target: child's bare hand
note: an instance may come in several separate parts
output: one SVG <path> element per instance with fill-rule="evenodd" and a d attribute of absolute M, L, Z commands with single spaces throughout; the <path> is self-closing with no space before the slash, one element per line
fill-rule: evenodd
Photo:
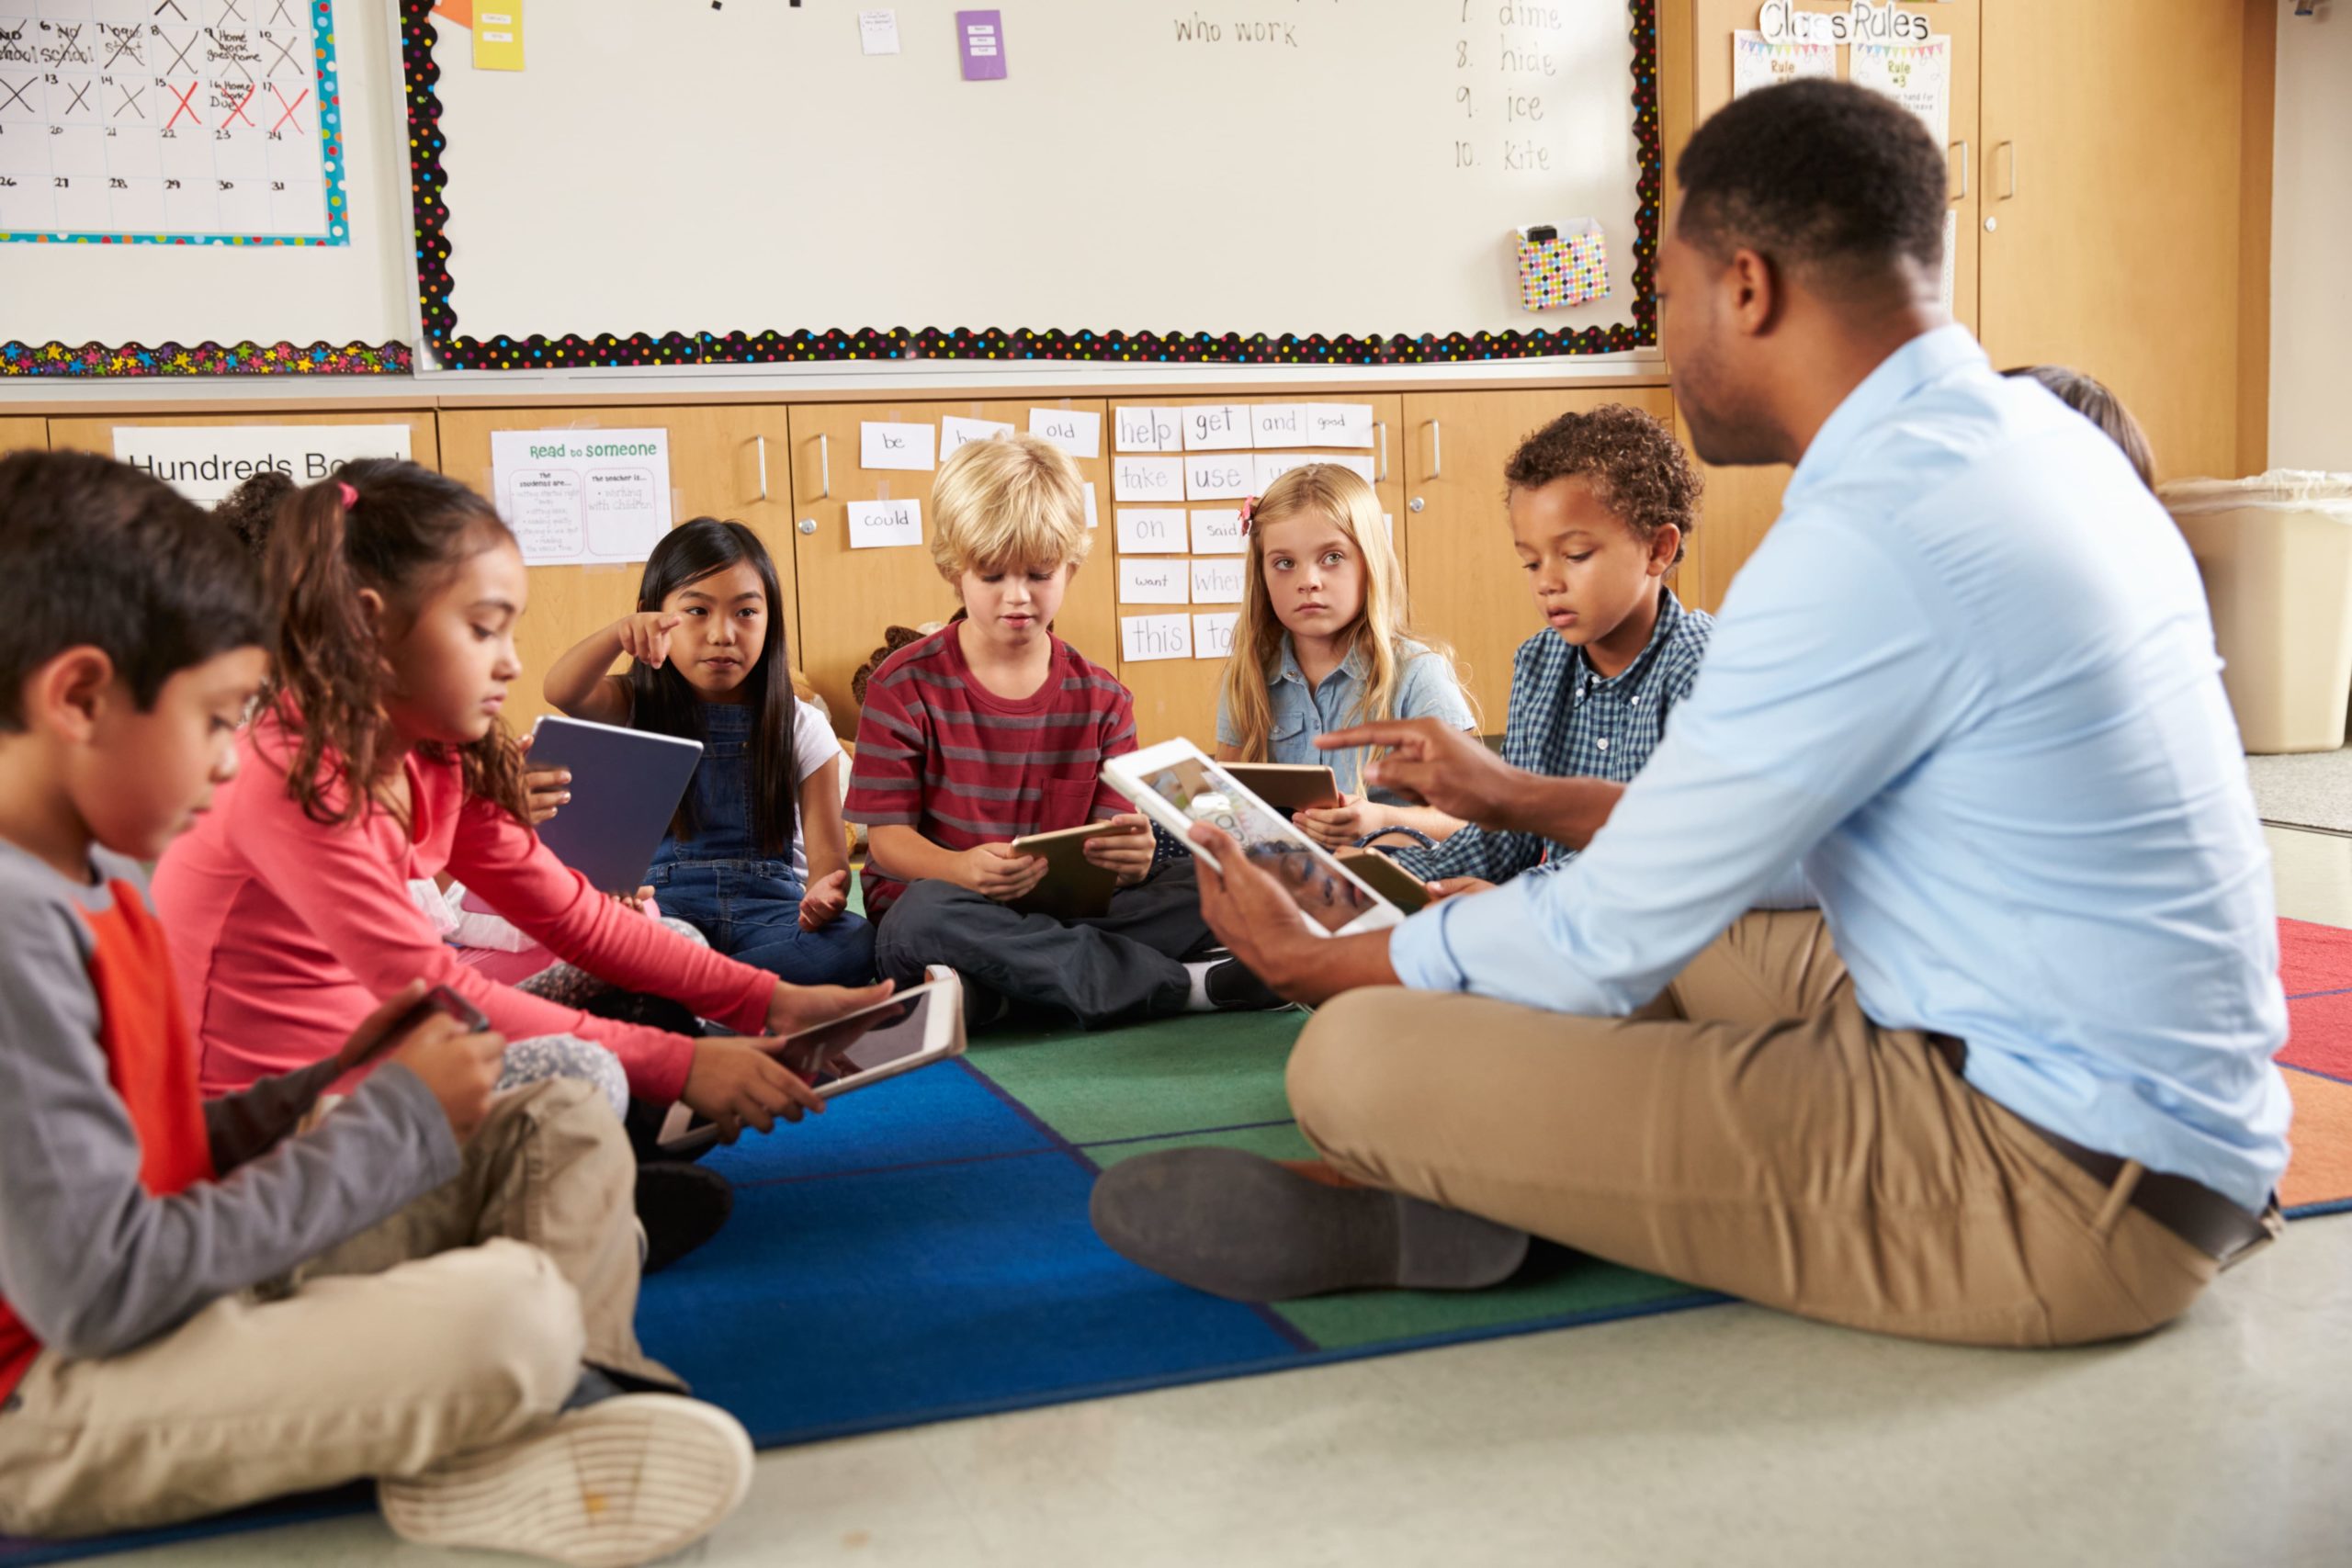
<path fill-rule="evenodd" d="M 959 853 L 957 884 L 998 902 L 1010 902 L 1028 894 L 1044 879 L 1049 864 L 1043 857 L 1016 854 L 1007 841 L 983 844 Z"/>
<path fill-rule="evenodd" d="M 650 668 L 659 669 L 667 661 L 671 634 L 683 624 L 683 617 L 658 612 L 642 612 L 623 618 L 615 627 L 623 653 Z"/>
<path fill-rule="evenodd" d="M 647 907 L 656 897 L 656 890 L 650 886 L 640 886 L 632 893 L 613 892 L 610 897 L 619 905 L 633 913 L 643 914 Z"/>
<path fill-rule="evenodd" d="M 763 1134 L 771 1132 L 777 1118 L 797 1122 L 805 1111 L 823 1111 L 823 1101 L 813 1089 L 766 1053 L 773 1042 L 742 1037 L 707 1037 L 695 1042 L 693 1061 L 680 1100 L 715 1125 L 721 1142 L 734 1144 L 747 1125 Z"/>
<path fill-rule="evenodd" d="M 1433 901 L 1451 897 L 1494 890 L 1496 884 L 1476 877 L 1464 876 L 1444 879 L 1426 885 L 1430 888 Z"/>
<path fill-rule="evenodd" d="M 469 1033 L 456 1020 L 436 1012 L 394 1045 L 390 1061 L 406 1067 L 419 1077 L 436 1098 L 458 1142 L 464 1145 L 481 1125 L 502 1070 L 505 1038 L 497 1032 Z"/>
<path fill-rule="evenodd" d="M 1293 820 L 1308 837 L 1325 849 L 1335 849 L 1352 844 L 1359 838 L 1385 824 L 1372 819 L 1376 808 L 1358 795 L 1343 795 L 1340 806 L 1309 808 L 1294 814 Z"/>
<path fill-rule="evenodd" d="M 801 931 L 813 932 L 837 920 L 846 911 L 848 877 L 847 870 L 836 870 L 819 879 L 808 888 L 799 905 L 798 926 Z"/>
<path fill-rule="evenodd" d="M 1085 859 L 1100 867 L 1114 871 L 1122 886 L 1135 886 L 1149 875 L 1154 858 L 1155 848 L 1148 819 L 1138 813 L 1126 813 L 1106 819 L 1129 828 L 1129 831 L 1119 834 L 1107 834 L 1086 840 L 1080 847 Z"/>

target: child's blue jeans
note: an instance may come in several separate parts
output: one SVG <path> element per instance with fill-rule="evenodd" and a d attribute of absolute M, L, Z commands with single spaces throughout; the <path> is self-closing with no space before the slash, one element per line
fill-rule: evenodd
<path fill-rule="evenodd" d="M 804 889 L 789 861 L 742 860 L 676 863 L 655 867 L 648 875 L 663 914 L 684 919 L 702 931 L 717 952 L 801 985 L 863 985 L 875 976 L 874 933 L 866 919 L 848 911 L 816 931 L 802 931 L 797 923 Z"/>

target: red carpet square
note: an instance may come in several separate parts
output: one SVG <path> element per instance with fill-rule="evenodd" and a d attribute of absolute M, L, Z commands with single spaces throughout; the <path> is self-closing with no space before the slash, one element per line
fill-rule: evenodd
<path fill-rule="evenodd" d="M 2352 990 L 2290 1000 L 2289 1007 L 2289 1039 L 2278 1059 L 2283 1064 L 2352 1080 Z"/>
<path fill-rule="evenodd" d="M 2281 954 L 2280 976 L 2290 998 L 2328 991 L 2352 989 L 2352 930 L 2283 919 L 2278 922 Z"/>

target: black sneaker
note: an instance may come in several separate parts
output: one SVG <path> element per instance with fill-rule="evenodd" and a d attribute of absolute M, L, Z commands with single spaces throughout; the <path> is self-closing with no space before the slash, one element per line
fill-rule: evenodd
<path fill-rule="evenodd" d="M 732 1211 L 733 1188 L 722 1175 L 686 1162 L 660 1161 L 640 1164 L 636 1179 L 636 1213 L 645 1233 L 647 1247 L 641 1273 L 655 1274 L 706 1244 L 722 1229 Z"/>
<path fill-rule="evenodd" d="M 1204 987 L 1211 1002 L 1220 1010 L 1277 1010 L 1294 1005 L 1275 992 L 1237 959 L 1227 958 L 1210 966 L 1203 977 Z"/>

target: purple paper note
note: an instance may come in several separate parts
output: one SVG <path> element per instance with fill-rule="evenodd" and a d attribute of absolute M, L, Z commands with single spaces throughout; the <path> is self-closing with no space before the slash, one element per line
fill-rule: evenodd
<path fill-rule="evenodd" d="M 1001 11 L 991 10 L 958 10 L 955 16 L 959 37 L 963 79 L 969 81 L 1005 79 L 1007 73 Z"/>

